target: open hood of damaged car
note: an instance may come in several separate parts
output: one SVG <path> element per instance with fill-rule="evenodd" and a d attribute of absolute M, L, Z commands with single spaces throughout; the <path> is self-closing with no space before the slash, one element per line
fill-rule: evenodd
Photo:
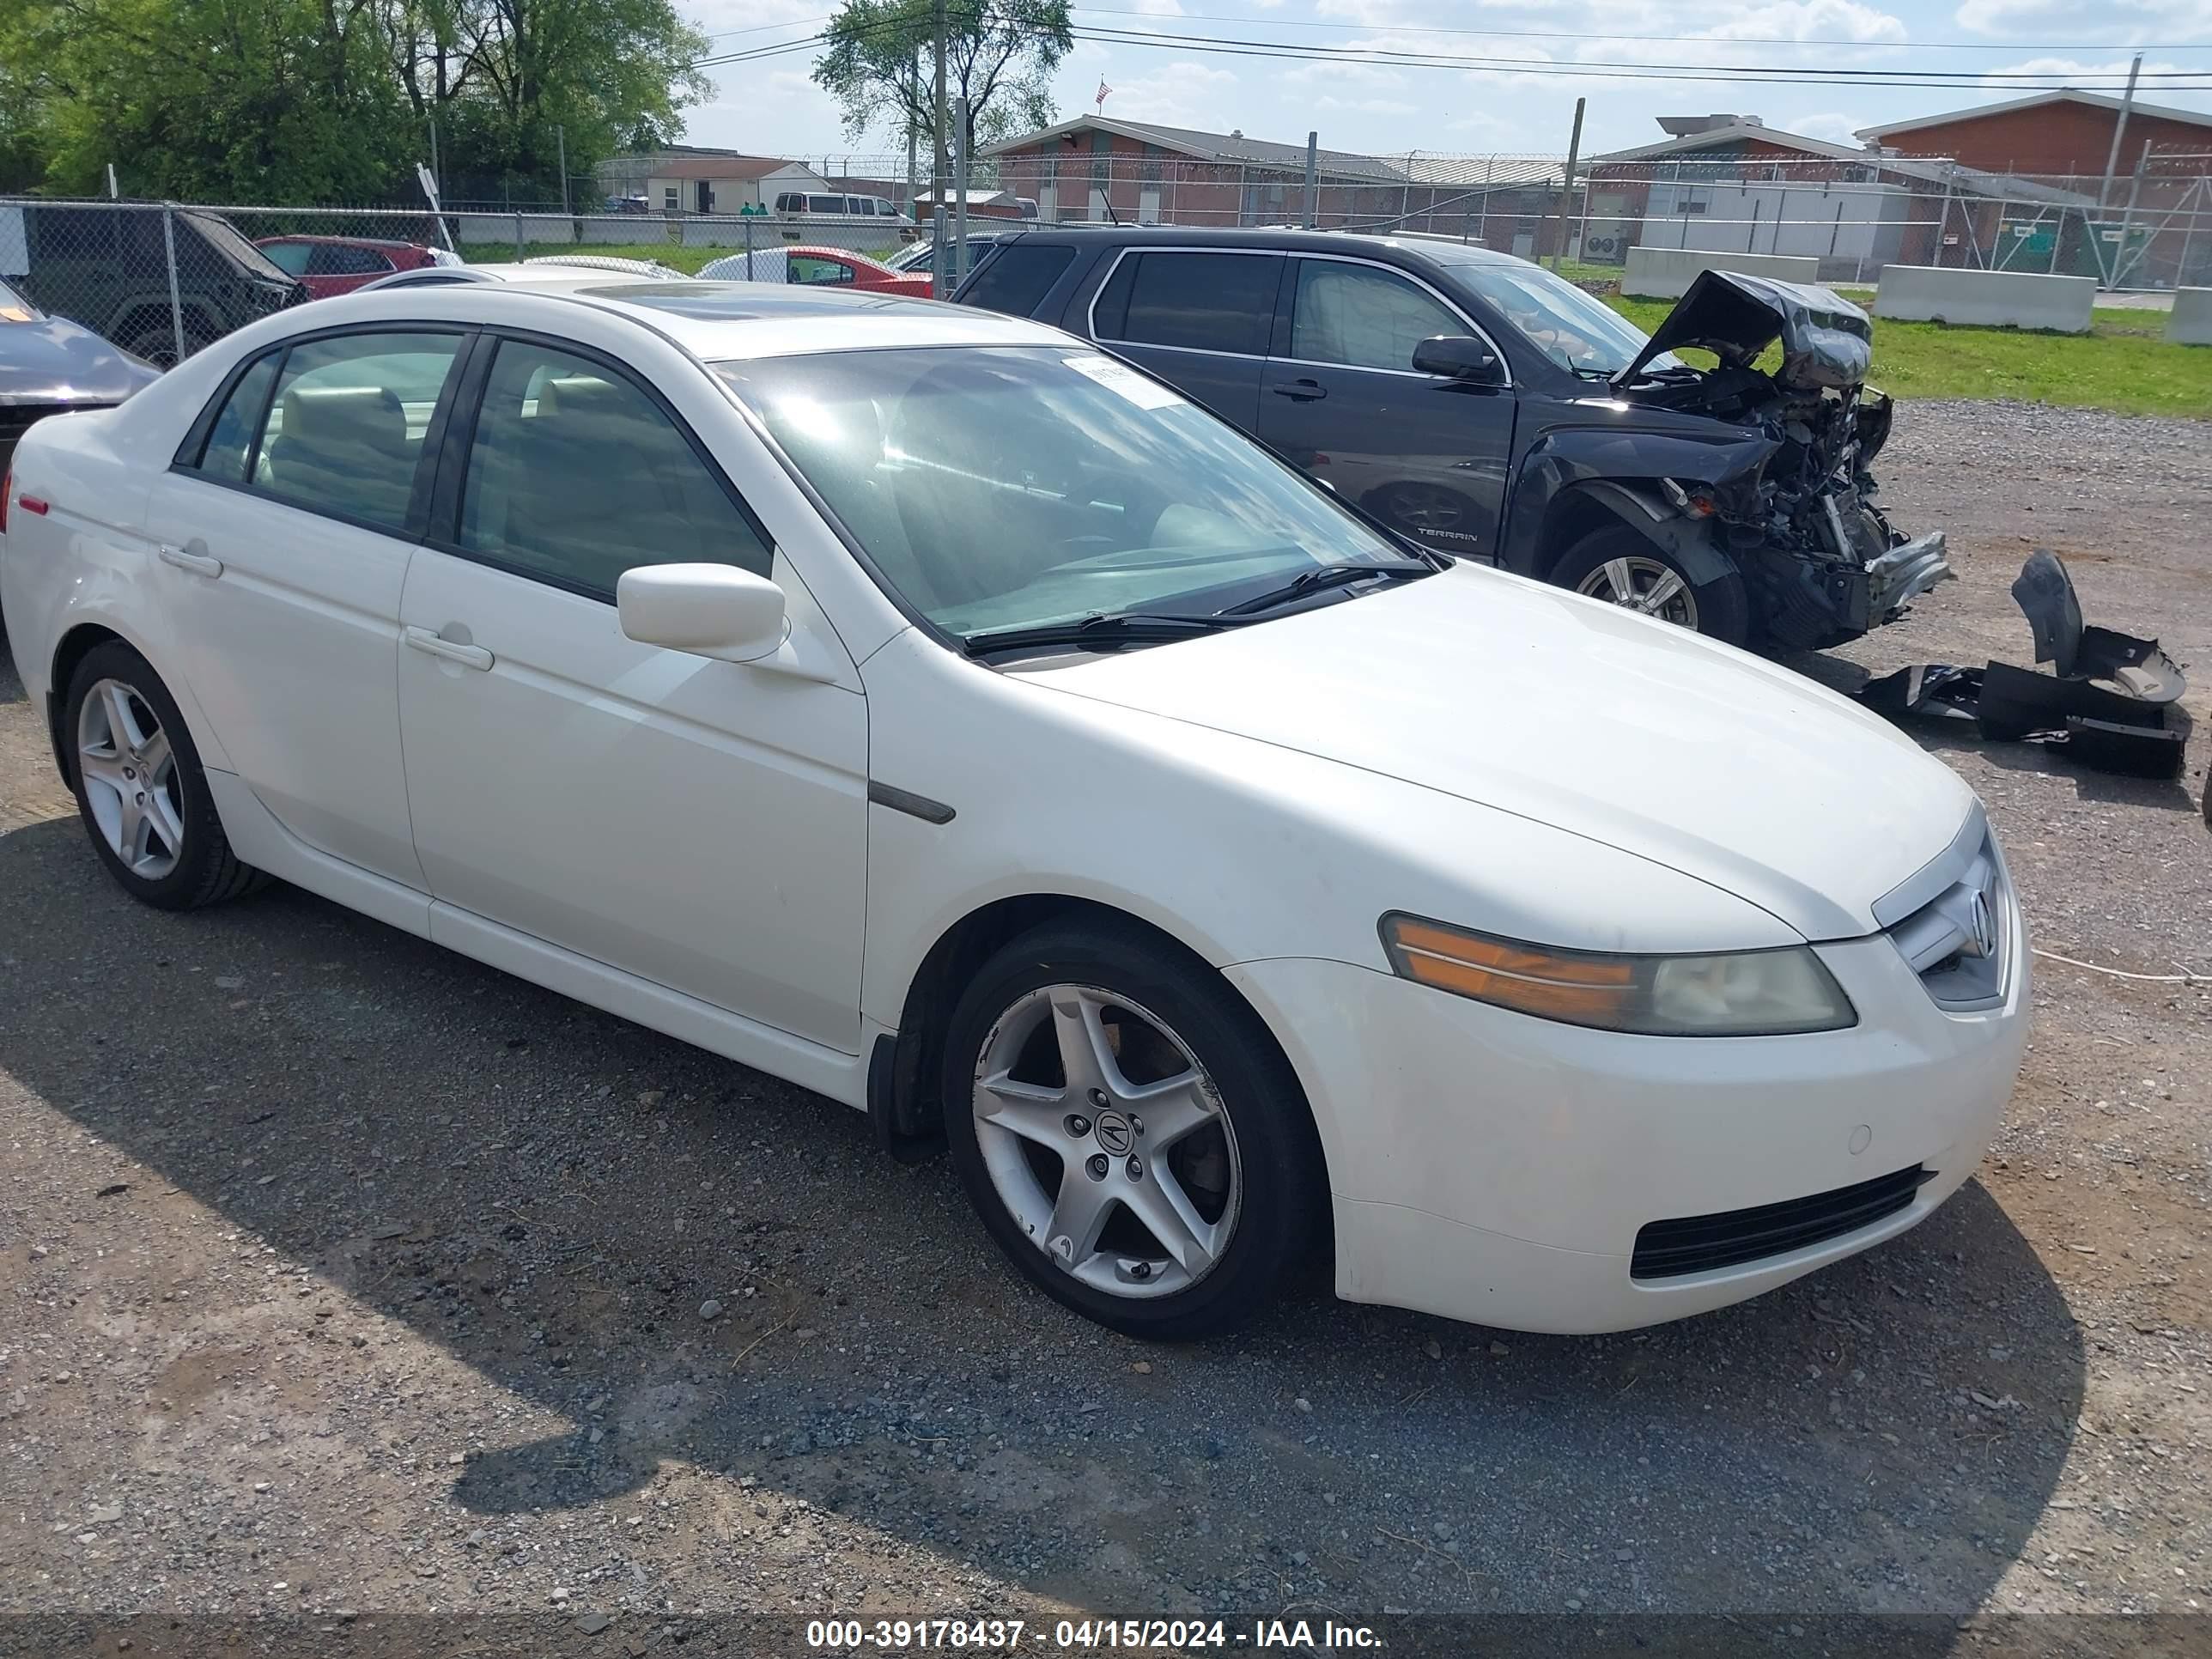
<path fill-rule="evenodd" d="M 1632 383 L 1656 356 L 1685 346 L 1712 350 L 1726 367 L 1746 367 L 1778 337 L 1783 346 L 1783 365 L 1775 378 L 1786 386 L 1808 391 L 1824 387 L 1846 389 L 1863 384 L 1871 359 L 1871 325 L 1866 313 L 1826 288 L 1785 283 L 1756 276 L 1708 269 L 1698 276 L 1632 362 L 1613 379 L 1616 386 Z"/>

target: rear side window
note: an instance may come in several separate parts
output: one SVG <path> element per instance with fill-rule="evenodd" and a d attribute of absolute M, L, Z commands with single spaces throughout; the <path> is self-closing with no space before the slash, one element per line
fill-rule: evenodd
<path fill-rule="evenodd" d="M 520 574 L 610 599 L 620 574 L 633 566 L 701 560 L 725 562 L 768 575 L 773 564 L 769 548 L 714 472 L 662 408 L 626 378 L 595 362 L 534 344 L 507 340 L 498 347 L 474 433 L 462 497 L 459 549 Z"/>
<path fill-rule="evenodd" d="M 781 193 L 777 196 L 775 202 L 775 211 L 781 213 L 795 213 L 804 210 L 804 197 L 796 193 Z"/>
<path fill-rule="evenodd" d="M 374 250 L 338 244 L 317 244 L 311 246 L 306 274 L 323 276 L 354 276 L 382 274 L 393 269 L 389 260 Z"/>
<path fill-rule="evenodd" d="M 212 425 L 197 469 L 204 477 L 231 483 L 244 483 L 248 453 L 268 402 L 281 353 L 272 352 L 258 360 L 236 382 Z"/>
<path fill-rule="evenodd" d="M 263 252 L 286 274 L 296 276 L 306 273 L 312 245 L 295 243 L 279 243 L 262 248 Z"/>
<path fill-rule="evenodd" d="M 294 346 L 285 358 L 254 464 L 254 486 L 310 510 L 336 514 L 396 532 L 404 531 L 426 430 L 462 340 L 459 335 L 377 332 L 339 337 Z"/>
<path fill-rule="evenodd" d="M 1263 355 L 1270 335 L 1283 259 L 1280 256 L 1191 252 L 1146 252 L 1126 253 L 1093 307 L 1097 337 L 1137 343 L 1258 356 Z"/>
<path fill-rule="evenodd" d="M 1012 315 L 1030 317 L 1073 258 L 1073 246 L 1020 242 L 1003 246 L 982 265 L 961 296 L 962 301 Z"/>

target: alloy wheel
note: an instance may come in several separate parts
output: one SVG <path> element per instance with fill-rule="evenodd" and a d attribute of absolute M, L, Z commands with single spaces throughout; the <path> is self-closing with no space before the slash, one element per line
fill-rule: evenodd
<path fill-rule="evenodd" d="M 975 1066 L 972 1105 L 978 1145 L 997 1195 L 1034 1245 L 1062 1272 L 1100 1291 L 1126 1298 L 1157 1297 L 1189 1288 L 1209 1273 L 1225 1254 L 1239 1218 L 1243 1184 L 1235 1133 L 1216 1085 L 1186 1043 L 1160 1018 L 1124 998 L 1095 987 L 1060 983 L 1029 992 L 1002 1014 L 986 1039 Z"/>
<path fill-rule="evenodd" d="M 1698 613 L 1694 593 L 1680 574 L 1660 560 L 1636 556 L 1612 557 L 1589 572 L 1577 586 L 1577 592 L 1695 630 L 1698 624 Z"/>
<path fill-rule="evenodd" d="M 158 881 L 175 871 L 185 845 L 183 782 L 170 740 L 147 701 L 130 685 L 114 678 L 95 681 L 82 704 L 77 731 L 77 769 L 87 805 L 110 850 L 133 875 Z"/>

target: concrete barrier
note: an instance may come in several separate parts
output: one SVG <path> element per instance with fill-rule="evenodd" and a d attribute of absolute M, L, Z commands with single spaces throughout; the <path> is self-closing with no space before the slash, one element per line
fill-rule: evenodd
<path fill-rule="evenodd" d="M 1625 296 L 1674 300 L 1680 298 L 1698 275 L 1709 269 L 1760 276 L 1787 282 L 1807 283 L 1816 283 L 1819 260 L 1812 256 L 1784 256 L 1637 246 L 1629 250 L 1620 290 Z"/>
<path fill-rule="evenodd" d="M 585 218 L 579 221 L 580 240 L 586 244 L 612 246 L 664 244 L 672 242 L 672 235 L 669 222 L 661 216 L 641 215 Z"/>
<path fill-rule="evenodd" d="M 2165 337 L 2168 342 L 2186 344 L 2212 344 L 2212 287 L 2177 288 Z"/>
<path fill-rule="evenodd" d="M 2078 333 L 2089 331 L 2097 284 L 2091 277 L 1905 265 L 1886 265 L 1879 274 L 1874 314 L 1881 318 L 1985 326 L 2005 326 Z"/>
<path fill-rule="evenodd" d="M 521 240 L 526 243 L 573 244 L 577 239 L 575 219 L 558 215 L 494 213 L 471 213 L 454 216 L 454 234 L 456 241 L 477 245 L 503 244 L 512 246 L 516 241 L 519 216 Z"/>

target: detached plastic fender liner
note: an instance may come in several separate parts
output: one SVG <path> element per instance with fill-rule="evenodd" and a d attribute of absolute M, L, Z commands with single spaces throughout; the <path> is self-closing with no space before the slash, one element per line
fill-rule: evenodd
<path fill-rule="evenodd" d="M 1617 517 L 1672 556 L 1693 584 L 1703 585 L 1738 573 L 1736 565 L 1713 545 L 1705 521 L 1687 517 L 1667 501 L 1655 489 L 1649 494 L 1617 482 L 1600 479 L 1575 486 L 1576 491 L 1601 503 Z"/>

